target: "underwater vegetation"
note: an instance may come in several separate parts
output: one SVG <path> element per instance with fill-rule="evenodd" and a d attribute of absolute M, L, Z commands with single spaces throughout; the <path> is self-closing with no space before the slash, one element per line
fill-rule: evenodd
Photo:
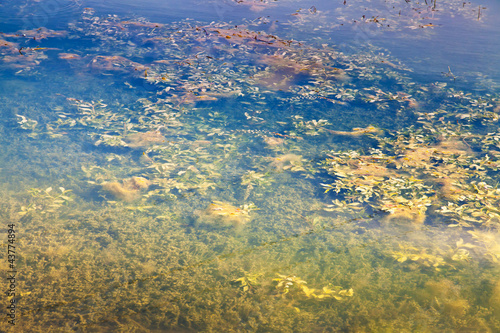
<path fill-rule="evenodd" d="M 233 226 L 241 226 L 245 224 L 251 220 L 250 211 L 256 209 L 255 205 L 251 204 L 246 204 L 236 207 L 228 203 L 223 202 L 219 201 L 213 201 L 204 211 L 197 212 L 198 218 L 201 223 L 212 223 Z"/>
<path fill-rule="evenodd" d="M 377 46 L 354 53 L 340 50 L 320 31 L 316 39 L 298 40 L 295 29 L 317 23 L 320 30 L 330 31 L 324 10 L 314 7 L 290 13 L 288 21 L 274 25 L 265 18 L 241 22 L 198 22 L 191 19 L 163 24 L 136 17 L 101 15 L 89 8 L 64 31 L 45 29 L 0 34 L 1 67 L 19 78 L 48 78 L 52 61 L 63 63 L 69 77 L 46 103 L 29 98 L 24 106 L 13 107 L 7 120 L 12 128 L 2 130 L 16 138 L 5 148 L 10 159 L 1 169 L 24 178 L 17 188 L 1 187 L 0 217 L 19 226 L 19 319 L 16 329 L 28 332 L 100 331 L 159 332 L 387 332 L 500 331 L 500 196 L 499 181 L 500 153 L 500 96 L 497 90 L 481 93 L 460 89 L 448 75 L 438 82 L 421 83 L 404 63 Z M 429 22 L 423 12 L 397 14 L 400 4 L 389 0 L 395 11 L 383 18 L 370 3 L 362 23 L 392 30 L 423 31 L 422 38 L 441 26 Z M 409 6 L 426 8 L 437 19 L 443 15 L 459 15 L 478 22 L 472 5 L 442 1 L 428 5 L 408 0 Z M 232 4 L 260 12 L 281 4 L 267 1 L 237 1 Z M 348 0 L 333 25 L 353 24 L 354 4 Z M 4 262 L 0 268 L 3 275 L 9 270 Z M 83 44 L 63 43 L 67 38 Z M 0 103 L 13 103 L 17 95 Z M 61 45 L 50 50 L 54 40 Z"/>
<path fill-rule="evenodd" d="M 272 279 L 277 283 L 276 288 L 280 293 L 287 294 L 291 291 L 293 293 L 297 292 L 301 292 L 308 298 L 322 299 L 327 298 L 332 298 L 336 300 L 342 300 L 346 297 L 352 297 L 354 293 L 352 288 L 348 290 L 340 290 L 340 287 L 335 287 L 332 289 L 328 287 L 324 287 L 319 290 L 314 288 L 310 288 L 305 285 L 308 283 L 295 276 L 288 276 L 277 274 L 278 278 Z"/>
<path fill-rule="evenodd" d="M 103 190 L 111 195 L 115 198 L 127 202 L 132 202 L 140 197 L 140 192 L 147 189 L 150 186 L 151 182 L 145 178 L 141 177 L 132 177 L 132 178 L 124 180 L 121 182 L 107 182 L 101 185 Z"/>

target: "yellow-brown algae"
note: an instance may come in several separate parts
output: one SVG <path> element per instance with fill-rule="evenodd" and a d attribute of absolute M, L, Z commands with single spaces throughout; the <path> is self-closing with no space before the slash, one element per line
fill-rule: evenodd
<path fill-rule="evenodd" d="M 148 179 L 141 177 L 132 177 L 132 178 L 124 180 L 121 182 L 111 182 L 102 184 L 103 190 L 110 194 L 115 198 L 119 200 L 127 202 L 131 202 L 136 200 L 140 197 L 141 191 L 146 189 L 152 184 Z"/>
<path fill-rule="evenodd" d="M 383 131 L 371 125 L 365 128 L 355 128 L 354 127 L 352 131 L 338 131 L 327 129 L 327 131 L 335 135 L 350 136 L 355 137 L 367 134 L 379 134 Z"/>
<path fill-rule="evenodd" d="M 285 140 L 282 138 L 275 137 L 269 136 L 264 136 L 263 138 L 265 142 L 269 147 L 273 147 L 278 146 L 283 144 Z"/>
<path fill-rule="evenodd" d="M 220 201 L 213 201 L 208 208 L 203 211 L 198 213 L 199 218 L 202 222 L 215 223 L 213 224 L 222 223 L 223 225 L 234 226 L 241 226 L 248 222 L 250 219 L 249 211 L 247 209 L 234 206 L 228 203 Z"/>
<path fill-rule="evenodd" d="M 149 131 L 147 132 L 141 132 L 130 134 L 125 136 L 124 140 L 127 144 L 128 147 L 133 148 L 142 148 L 150 146 L 156 144 L 160 144 L 166 141 L 164 136 L 158 131 Z"/>

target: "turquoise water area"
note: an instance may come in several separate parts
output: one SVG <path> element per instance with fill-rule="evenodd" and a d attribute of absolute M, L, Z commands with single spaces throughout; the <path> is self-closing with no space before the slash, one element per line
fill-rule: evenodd
<path fill-rule="evenodd" d="M 117 2 L 43 0 L 0 3 L 0 219 L 4 249 L 0 266 L 3 287 L 1 332 L 500 332 L 500 181 L 500 30 L 498 2 L 430 1 L 260 1 L 245 0 L 165 2 Z M 15 269 L 15 281 L 6 282 Z"/>

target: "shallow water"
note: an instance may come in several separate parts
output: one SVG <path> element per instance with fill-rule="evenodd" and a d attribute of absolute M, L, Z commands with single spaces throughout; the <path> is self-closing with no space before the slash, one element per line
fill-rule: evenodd
<path fill-rule="evenodd" d="M 500 160 L 500 65 L 500 8 L 495 1 L 484 3 L 453 1 L 318 1 L 226 1 L 148 2 L 141 8 L 136 3 L 44 0 L 0 4 L 0 134 L 1 221 L 5 244 L 1 272 L 10 295 L 1 299 L 5 314 L 0 331 L 165 332 L 386 332 L 499 331 L 500 327 L 500 192 L 498 188 Z"/>

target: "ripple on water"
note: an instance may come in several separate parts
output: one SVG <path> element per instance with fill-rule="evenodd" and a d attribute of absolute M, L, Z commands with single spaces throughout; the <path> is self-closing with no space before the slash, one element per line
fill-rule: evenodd
<path fill-rule="evenodd" d="M 51 27 L 62 24 L 64 25 L 83 9 L 82 0 L 32 0 L 20 3 L 17 1 L 7 0 L 0 3 L 0 31 L 4 32 L 8 32 L 20 30 L 27 30 L 42 27 Z"/>

